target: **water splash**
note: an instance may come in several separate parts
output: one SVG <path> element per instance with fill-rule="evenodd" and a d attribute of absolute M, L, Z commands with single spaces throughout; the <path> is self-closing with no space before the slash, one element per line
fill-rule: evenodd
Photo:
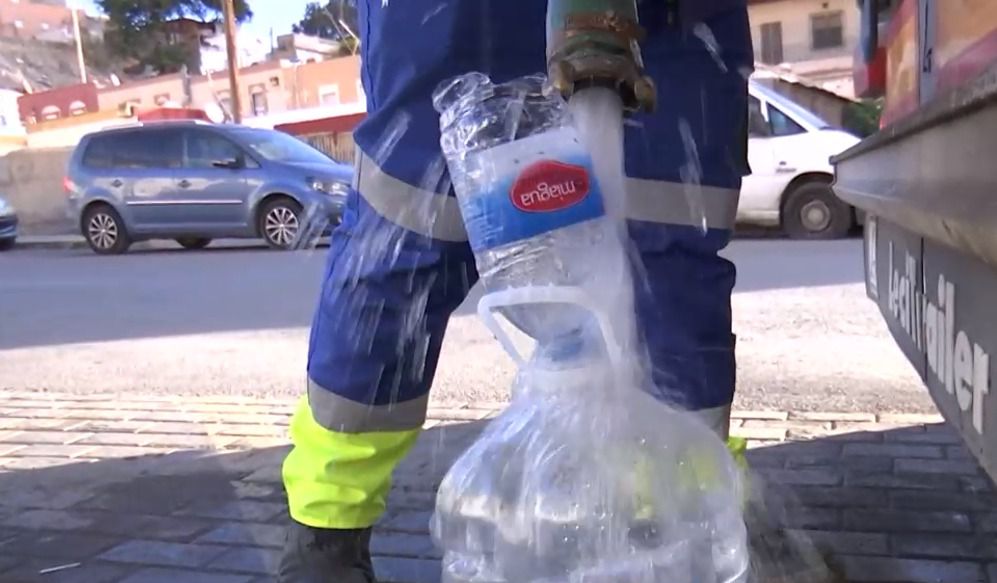
<path fill-rule="evenodd" d="M 420 25 L 425 25 L 428 21 L 439 14 L 448 7 L 448 2 L 442 2 L 427 13 L 423 18 Z M 385 2 L 388 0 L 384 0 Z"/>
<path fill-rule="evenodd" d="M 309 202 L 303 207 L 299 220 L 299 230 L 292 245 L 293 250 L 311 253 L 316 251 L 322 236 L 329 227 L 331 220 L 320 205 L 314 202 Z"/>
<path fill-rule="evenodd" d="M 706 234 L 708 230 L 708 222 L 707 215 L 703 201 L 702 186 L 702 168 L 696 142 L 687 119 L 681 118 L 678 125 L 686 156 L 686 162 L 679 171 L 683 184 L 683 191 L 690 210 L 690 223 L 698 226 L 702 234 Z"/>
<path fill-rule="evenodd" d="M 727 72 L 728 68 L 721 56 L 721 48 L 712 31 L 709 26 L 704 23 L 700 22 L 693 27 L 693 34 L 702 41 L 717 65 L 723 72 Z"/>
<path fill-rule="evenodd" d="M 405 111 L 399 111 L 390 119 L 378 142 L 374 146 L 373 151 L 369 153 L 374 160 L 380 167 L 385 167 L 387 161 L 411 125 L 412 118 L 411 114 Z"/>

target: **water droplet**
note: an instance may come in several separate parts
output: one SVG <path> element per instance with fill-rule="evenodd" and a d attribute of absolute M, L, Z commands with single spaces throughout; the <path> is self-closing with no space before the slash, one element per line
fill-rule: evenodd
<path fill-rule="evenodd" d="M 721 56 L 721 48 L 709 26 L 704 23 L 700 22 L 693 27 L 693 34 L 702 41 L 718 66 L 723 72 L 727 72 L 728 68 Z"/>
<path fill-rule="evenodd" d="M 448 5 L 448 3 L 444 2 L 438 5 L 424 16 L 421 22 L 421 25 L 425 25 L 429 20 L 443 11 Z M 386 4 L 388 0 L 382 0 Z"/>
<path fill-rule="evenodd" d="M 679 129 L 686 155 L 686 162 L 679 171 L 683 182 L 683 191 L 690 210 L 691 224 L 699 226 L 701 232 L 705 235 L 708 229 L 707 217 L 702 198 L 702 190 L 701 185 L 702 169 L 696 143 L 690 125 L 685 118 L 679 120 Z"/>
<path fill-rule="evenodd" d="M 381 137 L 376 144 L 371 155 L 380 167 L 385 167 L 386 163 L 401 139 L 407 131 L 411 123 L 411 114 L 404 111 L 400 111 L 391 118 Z"/>

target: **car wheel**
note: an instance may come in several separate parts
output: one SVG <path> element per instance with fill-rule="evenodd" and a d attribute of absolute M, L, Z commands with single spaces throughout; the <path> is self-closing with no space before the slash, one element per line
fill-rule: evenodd
<path fill-rule="evenodd" d="M 209 238 L 185 237 L 175 239 L 177 243 L 186 249 L 195 250 L 203 249 L 209 245 L 213 240 Z"/>
<path fill-rule="evenodd" d="M 11 238 L 0 239 L 0 251 L 6 251 L 14 248 L 16 242 L 16 238 L 10 237 Z"/>
<path fill-rule="evenodd" d="M 259 232 L 269 246 L 276 249 L 287 250 L 295 248 L 302 229 L 302 206 L 290 198 L 278 198 L 266 203 L 259 214 L 259 223 L 258 228 Z"/>
<path fill-rule="evenodd" d="M 847 236 L 853 225 L 853 216 L 851 207 L 839 199 L 834 193 L 829 183 L 811 182 L 800 185 L 788 194 L 782 209 L 782 228 L 792 239 L 835 239 Z"/>
<path fill-rule="evenodd" d="M 131 240 L 128 234 L 123 221 L 118 213 L 108 205 L 98 205 L 87 208 L 82 221 L 83 235 L 91 248 L 96 253 L 105 255 L 120 254 L 125 253 L 131 244 Z"/>

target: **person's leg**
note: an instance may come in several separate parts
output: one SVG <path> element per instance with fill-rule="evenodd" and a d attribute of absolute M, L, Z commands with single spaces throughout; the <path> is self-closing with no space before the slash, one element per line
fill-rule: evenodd
<path fill-rule="evenodd" d="M 532 0 L 462 0 L 445 5 L 433 0 L 383 3 L 379 0 L 361 0 L 362 74 L 370 115 L 354 134 L 358 148 L 356 190 L 349 198 L 343 224 L 335 231 L 309 346 L 307 398 L 302 401 L 291 423 L 293 449 L 284 462 L 283 475 L 293 521 L 279 573 L 282 583 L 330 581 L 349 583 L 370 581 L 369 529 L 383 513 L 392 471 L 413 445 L 424 422 L 429 393 L 448 318 L 478 278 L 439 147 L 438 115 L 432 108 L 432 91 L 443 80 L 471 71 L 484 71 L 499 81 L 544 70 L 543 3 Z"/>
<path fill-rule="evenodd" d="M 640 325 L 649 348 L 658 398 L 698 413 L 716 432 L 726 439 L 735 383 L 734 337 L 732 333 L 730 298 L 735 279 L 735 266 L 718 254 L 731 239 L 742 175 L 748 173 L 746 152 L 747 76 L 752 65 L 752 51 L 746 9 L 742 6 L 710 18 L 705 22 L 683 30 L 665 25 L 664 13 L 642 7 L 642 23 L 650 32 L 643 46 L 644 64 L 659 88 L 658 111 L 637 117 L 626 129 L 626 150 L 629 232 L 647 271 L 637 274 L 637 307 Z"/>

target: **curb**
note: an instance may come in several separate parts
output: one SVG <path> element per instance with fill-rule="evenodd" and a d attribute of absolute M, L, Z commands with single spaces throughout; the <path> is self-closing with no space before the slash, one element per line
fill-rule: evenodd
<path fill-rule="evenodd" d="M 23 249 L 73 249 L 88 248 L 86 241 L 81 237 L 77 238 L 42 237 L 29 237 L 19 237 L 15 242 L 14 250 Z"/>
<path fill-rule="evenodd" d="M 75 249 L 89 249 L 89 245 L 83 237 L 63 236 L 23 236 L 17 238 L 14 250 L 35 249 L 54 249 L 58 250 Z M 266 250 L 269 248 L 261 240 L 248 238 L 244 239 L 219 239 L 212 244 L 211 250 Z M 142 241 L 134 243 L 132 249 L 156 249 L 182 250 L 180 247 L 167 240 Z"/>

